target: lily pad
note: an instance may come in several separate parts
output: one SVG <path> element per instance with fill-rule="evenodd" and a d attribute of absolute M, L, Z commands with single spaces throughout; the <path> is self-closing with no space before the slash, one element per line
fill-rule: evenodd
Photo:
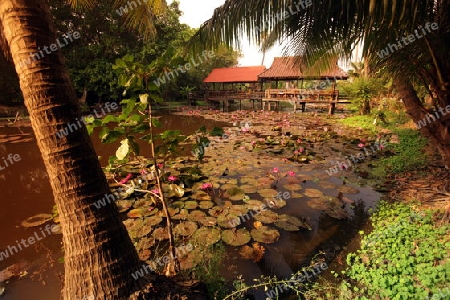
<path fill-rule="evenodd" d="M 175 197 L 179 198 L 183 197 L 183 196 L 185 192 L 184 188 L 176 184 L 169 184 L 169 197 Z"/>
<path fill-rule="evenodd" d="M 209 227 L 214 226 L 217 224 L 217 218 L 208 216 L 206 216 L 198 221 L 201 225 Z"/>
<path fill-rule="evenodd" d="M 153 216 L 152 216 L 145 219 L 147 221 L 145 221 L 147 225 L 151 226 L 155 226 L 159 224 L 163 221 L 163 218 L 160 216 L 155 216 L 157 215 Z"/>
<path fill-rule="evenodd" d="M 170 206 L 176 208 L 184 208 L 185 202 L 183 201 L 176 201 L 172 203 L 171 202 Z"/>
<path fill-rule="evenodd" d="M 266 199 L 267 206 L 272 209 L 278 209 L 283 207 L 287 204 L 285 200 L 281 199 L 277 199 L 269 200 L 271 199 Z"/>
<path fill-rule="evenodd" d="M 358 189 L 351 187 L 347 185 L 343 185 L 339 187 L 338 190 L 339 191 L 345 194 L 356 194 L 360 192 Z"/>
<path fill-rule="evenodd" d="M 273 229 L 267 226 L 261 226 L 261 227 L 254 229 L 251 231 L 251 235 L 254 240 L 258 242 L 269 244 L 276 242 L 279 238 L 280 234 L 277 229 Z"/>
<path fill-rule="evenodd" d="M 270 224 L 276 222 L 278 219 L 278 214 L 270 210 L 265 210 L 255 215 L 255 219 L 265 224 Z"/>
<path fill-rule="evenodd" d="M 311 226 L 305 221 L 299 219 L 299 218 L 285 214 L 279 216 L 279 220 L 287 223 L 298 227 L 302 227 L 308 229 L 308 230 L 312 230 Z M 278 226 L 276 222 L 275 225 L 277 225 Z"/>
<path fill-rule="evenodd" d="M 234 214 L 228 214 L 224 215 L 220 215 L 217 219 L 217 223 L 222 227 L 227 228 L 233 228 L 241 224 L 240 215 Z"/>
<path fill-rule="evenodd" d="M 276 190 L 272 189 L 261 189 L 258 193 L 261 197 L 266 198 L 272 198 L 277 196 L 278 194 L 278 192 Z"/>
<path fill-rule="evenodd" d="M 257 187 L 253 185 L 246 184 L 241 186 L 240 187 L 240 188 L 244 193 L 249 194 L 256 193 L 258 189 Z"/>
<path fill-rule="evenodd" d="M 287 184 L 283 185 L 283 189 L 284 188 L 291 191 L 298 191 L 302 189 L 302 186 L 300 184 L 290 183 L 292 184 Z"/>
<path fill-rule="evenodd" d="M 214 202 L 210 201 L 201 201 L 199 204 L 199 208 L 204 209 L 209 209 L 213 207 L 214 206 Z"/>
<path fill-rule="evenodd" d="M 141 238 L 137 244 L 137 248 L 141 250 L 142 249 L 148 249 L 152 247 L 155 243 L 155 239 L 152 237 L 143 237 L 145 238 Z"/>
<path fill-rule="evenodd" d="M 189 213 L 187 209 L 181 209 L 179 213 L 173 216 L 172 217 L 173 220 L 182 220 L 186 219 Z"/>
<path fill-rule="evenodd" d="M 28 218 L 21 222 L 21 224 L 22 226 L 27 228 L 32 227 L 36 227 L 44 224 L 52 220 L 53 216 L 51 215 L 53 214 L 41 213 Z"/>
<path fill-rule="evenodd" d="M 275 225 L 280 228 L 286 231 L 298 231 L 299 229 L 300 228 L 296 226 L 285 221 L 279 221 L 275 222 Z"/>
<path fill-rule="evenodd" d="M 261 210 L 264 206 L 264 204 L 267 208 L 267 205 L 261 201 L 257 200 L 248 200 L 245 205 L 247 209 L 256 210 Z"/>
<path fill-rule="evenodd" d="M 198 207 L 198 203 L 195 201 L 186 201 L 184 207 L 185 209 L 192 210 L 196 209 Z"/>
<path fill-rule="evenodd" d="M 221 239 L 221 235 L 220 230 L 219 230 L 215 228 L 210 228 L 204 227 L 199 229 L 193 234 L 192 238 L 194 243 L 206 247 L 210 246 L 216 243 Z"/>
<path fill-rule="evenodd" d="M 206 215 L 203 211 L 197 210 L 190 212 L 189 215 L 187 217 L 188 220 L 191 221 L 198 221 L 206 217 Z"/>
<path fill-rule="evenodd" d="M 247 245 L 243 246 L 238 253 L 242 256 L 241 257 L 247 260 L 251 260 L 256 263 L 260 261 L 264 255 L 265 251 L 265 250 L 264 246 L 260 246 L 258 242 L 254 242 L 251 247 Z"/>
<path fill-rule="evenodd" d="M 304 193 L 307 197 L 312 197 L 310 198 L 318 197 L 322 197 L 323 195 L 323 193 L 319 190 L 317 189 L 307 188 Z"/>
<path fill-rule="evenodd" d="M 307 205 L 312 208 L 318 210 L 327 210 L 330 206 L 330 204 L 324 196 L 321 197 L 313 198 L 307 201 Z"/>
<path fill-rule="evenodd" d="M 203 201 L 210 201 L 211 199 L 211 198 L 206 192 L 200 191 L 196 191 L 191 197 L 196 200 Z"/>
<path fill-rule="evenodd" d="M 127 200 L 119 200 L 115 202 L 118 208 L 120 213 L 124 212 L 130 209 L 132 205 L 131 201 Z"/>
<path fill-rule="evenodd" d="M 208 210 L 209 215 L 214 216 L 212 217 L 216 217 L 220 215 L 224 212 L 224 208 L 219 206 L 216 206 L 212 207 L 212 208 Z"/>
<path fill-rule="evenodd" d="M 330 182 L 326 181 L 321 181 L 318 183 L 321 188 L 328 189 L 336 189 L 337 187 L 336 185 Z"/>
<path fill-rule="evenodd" d="M 193 234 L 197 229 L 197 225 L 195 222 L 189 221 L 185 221 L 187 222 L 183 222 L 175 226 L 174 231 L 175 234 L 178 235 L 185 236 L 189 236 Z"/>
<path fill-rule="evenodd" d="M 246 214 L 248 212 L 248 208 L 244 205 L 234 205 L 229 209 L 229 213 L 241 215 L 242 214 Z"/>
<path fill-rule="evenodd" d="M 224 230 L 222 233 L 222 240 L 226 243 L 232 246 L 241 246 L 247 244 L 250 240 L 251 238 L 249 233 L 247 229 L 243 228 L 236 230 Z"/>
<path fill-rule="evenodd" d="M 152 234 L 152 237 L 159 241 L 164 240 L 169 238 L 169 236 L 168 231 L 166 227 L 158 227 L 160 228 L 156 228 Z"/>

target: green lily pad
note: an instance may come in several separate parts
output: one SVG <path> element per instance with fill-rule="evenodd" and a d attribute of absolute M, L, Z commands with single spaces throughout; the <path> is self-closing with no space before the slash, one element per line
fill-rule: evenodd
<path fill-rule="evenodd" d="M 312 230 L 311 226 L 306 222 L 296 217 L 285 214 L 283 214 L 279 216 L 279 220 L 290 224 L 298 227 L 302 227 L 307 229 Z M 276 222 L 275 225 L 277 225 Z"/>
<path fill-rule="evenodd" d="M 171 202 L 170 206 L 176 208 L 180 208 L 178 209 L 184 208 L 185 202 L 186 201 L 176 201 L 172 203 Z"/>
<path fill-rule="evenodd" d="M 239 216 L 241 215 L 233 214 L 224 214 L 226 215 L 222 215 L 218 216 L 217 220 L 217 224 L 222 227 L 227 228 L 234 228 L 235 226 L 240 224 L 240 220 Z"/>
<path fill-rule="evenodd" d="M 145 219 L 147 221 L 145 221 L 147 225 L 151 226 L 155 226 L 159 224 L 163 221 L 163 218 L 160 216 L 155 216 L 157 215 L 153 216 L 152 216 Z"/>
<path fill-rule="evenodd" d="M 189 210 L 193 210 L 197 208 L 198 207 L 198 203 L 195 201 L 186 201 L 185 204 L 184 208 Z"/>
<path fill-rule="evenodd" d="M 283 189 L 284 188 L 291 191 L 298 191 L 302 189 L 302 186 L 300 184 L 296 184 L 292 183 L 291 184 L 287 184 L 283 185 Z"/>
<path fill-rule="evenodd" d="M 187 222 L 183 222 L 175 226 L 174 230 L 174 234 L 184 236 L 191 236 L 197 229 L 197 225 L 195 222 L 189 221 L 185 221 Z"/>
<path fill-rule="evenodd" d="M 273 229 L 267 226 L 261 226 L 261 227 L 254 229 L 251 231 L 251 235 L 254 240 L 258 242 L 269 244 L 276 242 L 279 238 L 280 237 L 280 233 L 275 229 Z"/>
<path fill-rule="evenodd" d="M 179 213 L 180 211 L 180 209 L 178 208 L 169 207 L 168 210 L 170 216 L 173 216 Z"/>
<path fill-rule="evenodd" d="M 166 227 L 159 227 L 154 230 L 152 234 L 152 237 L 159 241 L 164 240 L 169 238 L 169 236 L 168 231 Z"/>
<path fill-rule="evenodd" d="M 323 193 L 319 190 L 317 189 L 307 188 L 304 193 L 307 197 L 312 197 L 310 198 L 318 197 L 322 197 L 323 195 Z"/>
<path fill-rule="evenodd" d="M 278 219 L 278 214 L 270 210 L 264 210 L 255 215 L 255 219 L 260 222 L 266 224 L 270 224 L 276 222 Z"/>
<path fill-rule="evenodd" d="M 216 243 L 221 240 L 221 234 L 219 229 L 213 228 L 204 227 L 199 229 L 194 233 L 192 237 L 194 244 L 203 245 L 201 246 L 207 247 L 212 245 Z"/>
<path fill-rule="evenodd" d="M 300 228 L 296 226 L 285 221 L 279 221 L 275 222 L 275 224 L 277 227 L 286 231 L 298 231 L 299 229 Z"/>
<path fill-rule="evenodd" d="M 242 214 L 246 214 L 248 212 L 248 208 L 244 205 L 232 205 L 230 209 L 229 208 L 229 213 L 234 214 L 240 215 Z"/>
<path fill-rule="evenodd" d="M 274 200 L 267 199 L 266 202 L 268 207 L 272 209 L 279 209 L 283 207 L 287 204 L 285 200 L 279 198 L 277 199 L 272 199 Z"/>
<path fill-rule="evenodd" d="M 326 181 L 321 181 L 318 183 L 321 188 L 328 189 L 336 189 L 337 187 L 336 185 L 330 182 Z"/>
<path fill-rule="evenodd" d="M 338 190 L 339 191 L 345 194 L 358 194 L 360 191 L 358 189 L 351 187 L 347 185 L 343 185 L 339 187 Z"/>
<path fill-rule="evenodd" d="M 211 198 L 206 192 L 202 191 L 196 191 L 191 197 L 196 200 L 203 201 L 211 201 Z"/>
<path fill-rule="evenodd" d="M 145 210 L 144 210 L 140 208 L 136 208 L 138 209 L 134 209 L 130 210 L 127 214 L 127 217 L 132 218 L 142 218 L 143 216 L 143 214 Z"/>
<path fill-rule="evenodd" d="M 209 215 L 214 216 L 212 217 L 217 217 L 223 213 L 225 209 L 224 207 L 216 206 L 212 207 L 212 208 L 208 210 Z"/>
<path fill-rule="evenodd" d="M 141 250 L 144 249 L 148 249 L 152 247 L 155 243 L 155 239 L 152 237 L 143 237 L 145 238 L 141 238 L 137 244 L 137 249 Z"/>
<path fill-rule="evenodd" d="M 261 197 L 266 198 L 272 198 L 277 196 L 278 194 L 278 192 L 276 190 L 272 189 L 260 189 L 258 193 Z"/>
<path fill-rule="evenodd" d="M 307 201 L 307 205 L 312 208 L 318 210 L 323 210 L 323 211 L 327 210 L 330 206 L 330 204 L 324 196 L 320 196 L 322 197 L 312 198 Z"/>
<path fill-rule="evenodd" d="M 247 200 L 245 205 L 247 209 L 256 210 L 263 210 L 261 209 L 265 206 L 264 205 L 267 207 L 267 205 L 261 201 L 257 200 Z"/>
<path fill-rule="evenodd" d="M 229 198 L 229 200 L 237 201 L 241 200 L 245 197 L 245 193 L 240 189 L 234 186 L 233 188 L 227 189 L 224 195 L 225 197 Z"/>
<path fill-rule="evenodd" d="M 206 216 L 198 221 L 201 225 L 209 227 L 214 226 L 217 224 L 217 218 L 208 216 Z"/>
<path fill-rule="evenodd" d="M 184 188 L 176 184 L 169 184 L 169 197 L 174 197 L 179 198 L 183 197 L 183 196 L 185 192 Z"/>
<path fill-rule="evenodd" d="M 197 221 L 201 220 L 206 217 L 206 215 L 203 211 L 197 210 L 190 212 L 189 215 L 187 217 L 188 220 L 191 221 Z"/>
<path fill-rule="evenodd" d="M 253 185 L 246 184 L 241 186 L 240 185 L 240 189 L 246 194 L 250 194 L 255 193 L 259 190 L 258 189 L 257 187 Z"/>
<path fill-rule="evenodd" d="M 249 233 L 247 229 L 243 228 L 236 230 L 224 230 L 222 233 L 222 240 L 226 243 L 232 246 L 241 246 L 247 244 L 250 240 L 251 238 Z"/>
<path fill-rule="evenodd" d="M 173 216 L 172 217 L 173 220 L 182 220 L 186 219 L 189 213 L 187 209 L 181 209 L 179 213 Z"/>
<path fill-rule="evenodd" d="M 118 208 L 120 213 L 128 211 L 131 207 L 132 205 L 131 201 L 127 200 L 119 200 L 115 202 Z"/>
<path fill-rule="evenodd" d="M 209 209 L 213 207 L 214 206 L 214 202 L 210 201 L 201 201 L 199 204 L 199 208 L 204 209 Z"/>

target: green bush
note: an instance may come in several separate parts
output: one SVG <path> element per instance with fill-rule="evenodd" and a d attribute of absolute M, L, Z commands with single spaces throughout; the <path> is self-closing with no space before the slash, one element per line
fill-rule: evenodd
<path fill-rule="evenodd" d="M 428 210 L 417 213 L 408 204 L 389 204 L 382 202 L 378 210 L 372 217 L 373 231 L 369 234 L 362 237 L 360 250 L 347 256 L 348 269 L 343 273 L 351 279 L 348 281 L 344 281 L 341 286 L 342 291 L 350 291 L 359 299 L 373 299 L 377 296 L 381 299 L 425 299 L 430 296 L 439 294 L 450 282 L 450 261 L 448 253 L 450 246 L 449 225 L 437 226 L 433 218 L 433 211 Z"/>

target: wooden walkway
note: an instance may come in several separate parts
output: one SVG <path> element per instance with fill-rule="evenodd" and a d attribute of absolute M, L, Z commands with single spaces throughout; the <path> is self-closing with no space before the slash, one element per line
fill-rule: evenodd
<path fill-rule="evenodd" d="M 255 109 L 255 101 L 260 101 L 263 111 L 267 106 L 270 111 L 273 105 L 274 109 L 278 110 L 280 102 L 287 102 L 292 103 L 295 112 L 299 106 L 303 113 L 306 109 L 306 103 L 327 104 L 329 107 L 329 114 L 334 114 L 335 109 L 337 104 L 345 104 L 350 102 L 347 100 L 339 99 L 339 90 L 326 91 L 302 89 L 268 89 L 264 91 L 196 91 L 189 94 L 189 99 L 202 99 L 213 102 L 218 102 L 222 104 L 223 111 L 229 111 L 230 104 L 235 101 L 239 101 L 239 109 L 242 109 L 242 100 L 248 100 L 252 101 L 252 108 Z"/>

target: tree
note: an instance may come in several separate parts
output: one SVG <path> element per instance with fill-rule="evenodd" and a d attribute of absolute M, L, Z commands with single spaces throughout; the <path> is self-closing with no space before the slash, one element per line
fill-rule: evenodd
<path fill-rule="evenodd" d="M 29 113 L 32 127 L 47 170 L 60 217 L 65 255 L 65 282 L 62 294 L 63 299 L 81 299 L 93 296 L 97 299 L 170 299 L 177 297 L 202 298 L 196 293 L 188 291 L 174 284 L 165 277 L 153 274 L 134 280 L 130 273 L 142 267 L 132 243 L 119 217 L 117 207 L 112 203 L 100 209 L 95 208 L 93 204 L 111 192 L 88 135 L 87 129 L 83 126 L 64 137 L 58 139 L 56 133 L 68 124 L 80 120 L 81 116 L 75 93 L 69 78 L 60 49 L 38 56 L 39 47 L 55 45 L 56 36 L 47 0 L 3 0 L 0 4 L 0 38 L 2 46 L 9 52 L 18 75 L 25 103 Z M 165 1 L 153 1 L 151 7 L 146 4 L 131 11 L 125 18 L 132 25 L 146 25 L 140 33 L 150 33 L 152 28 L 152 15 L 158 12 L 158 3 L 161 8 Z M 125 1 L 114 1 L 115 6 L 126 5 Z M 82 3 L 92 5 L 91 0 Z M 141 21 L 145 15 L 148 20 Z M 72 42 L 76 42 L 74 33 Z M 34 55 L 34 59 L 30 59 L 30 54 Z M 142 18 L 132 19 L 138 15 Z"/>
<path fill-rule="evenodd" d="M 267 29 L 281 41 L 287 41 L 285 54 L 302 55 L 310 66 L 323 61 L 322 67 L 329 67 L 335 57 L 339 56 L 350 59 L 353 48 L 361 42 L 363 43 L 363 55 L 372 72 L 382 71 L 392 76 L 398 93 L 405 105 L 407 111 L 416 123 L 427 118 L 434 118 L 425 126 L 421 126 L 420 130 L 439 150 L 447 168 L 450 168 L 450 135 L 448 134 L 450 122 L 446 108 L 450 106 L 450 62 L 448 55 L 450 48 L 450 1 L 446 0 L 334 0 L 312 1 L 227 0 L 225 4 L 215 10 L 211 19 L 204 23 L 191 43 L 194 49 L 205 47 L 212 47 L 222 42 L 232 45 L 238 45 L 242 33 L 259 44 L 262 37 L 260 33 Z M 436 107 L 426 107 L 419 98 L 414 86 L 422 85 L 436 97 Z M 439 110 L 436 116 L 434 109 Z"/>

